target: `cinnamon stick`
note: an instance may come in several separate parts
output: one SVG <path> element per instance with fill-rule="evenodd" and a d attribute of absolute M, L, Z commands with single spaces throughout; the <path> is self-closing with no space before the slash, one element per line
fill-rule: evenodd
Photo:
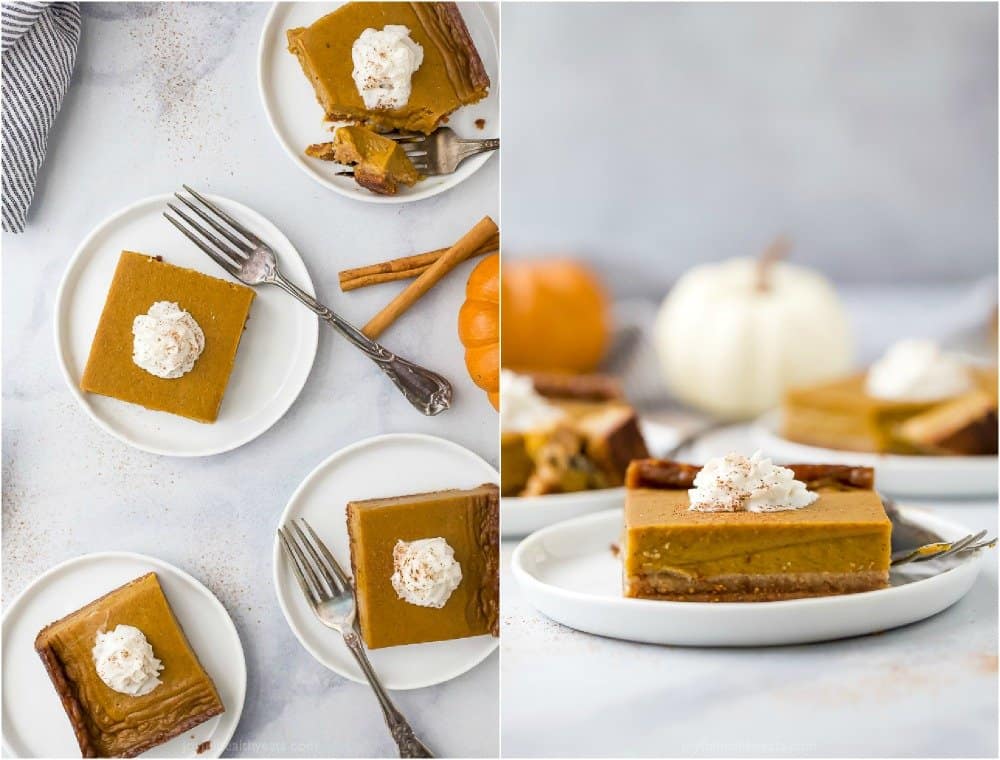
<path fill-rule="evenodd" d="M 369 274 L 348 279 L 341 279 L 340 284 L 341 289 L 345 292 L 373 285 L 415 278 L 428 269 L 430 264 L 425 265 L 412 268 L 414 269 L 396 270 Z"/>
<path fill-rule="evenodd" d="M 374 339 L 379 335 L 457 265 L 469 258 L 477 249 L 499 233 L 498 227 L 490 217 L 486 216 L 435 261 L 365 325 L 362 331 L 369 337 Z"/>
<path fill-rule="evenodd" d="M 371 285 L 417 277 L 449 250 L 447 247 L 362 267 L 344 270 L 339 273 L 340 286 L 344 292 Z M 469 257 L 496 252 L 499 247 L 499 235 L 494 235 L 475 250 L 470 252 Z"/>

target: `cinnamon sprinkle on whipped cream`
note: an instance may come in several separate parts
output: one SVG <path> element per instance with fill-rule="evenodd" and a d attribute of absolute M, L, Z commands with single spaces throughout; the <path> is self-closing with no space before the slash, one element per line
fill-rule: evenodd
<path fill-rule="evenodd" d="M 151 692 L 161 683 L 159 673 L 164 669 L 161 661 L 155 657 L 152 647 L 141 630 L 133 626 L 119 624 L 115 629 L 109 632 L 98 631 L 92 653 L 95 668 L 102 681 L 114 691 L 132 696 L 142 696 Z"/>
<path fill-rule="evenodd" d="M 135 316 L 133 323 L 133 362 L 147 372 L 163 379 L 176 379 L 191 371 L 205 348 L 205 337 L 201 328 L 190 313 L 181 309 L 176 302 L 160 301 L 152 304 L 147 314 Z"/>
<path fill-rule="evenodd" d="M 423 61 L 423 48 L 411 38 L 409 28 L 403 25 L 387 25 L 381 30 L 366 28 L 352 45 L 353 76 L 357 89 L 367 109 L 374 110 L 398 109 L 406 106 L 411 94 L 411 82 L 413 75 L 420 67 Z"/>
<path fill-rule="evenodd" d="M 709 460 L 694 478 L 694 488 L 689 489 L 690 510 L 709 512 L 770 512 L 804 508 L 817 500 L 818 494 L 809 491 L 803 482 L 796 480 L 791 469 L 775 465 L 759 451 L 748 457 L 734 453 Z"/>
<path fill-rule="evenodd" d="M 443 607 L 462 580 L 461 564 L 455 559 L 453 549 L 444 538 L 436 537 L 409 542 L 398 539 L 393 551 L 394 572 L 391 577 L 391 584 L 401 600 L 417 606 L 439 608 Z"/>

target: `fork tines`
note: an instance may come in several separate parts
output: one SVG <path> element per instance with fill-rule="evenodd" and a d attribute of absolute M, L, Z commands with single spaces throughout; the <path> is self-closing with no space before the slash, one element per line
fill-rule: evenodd
<path fill-rule="evenodd" d="M 996 540 L 979 543 L 987 534 L 987 530 L 983 530 L 975 534 L 970 534 L 950 544 L 945 544 L 943 550 L 938 553 L 928 553 L 914 558 L 913 562 L 919 562 L 942 558 L 968 551 L 974 551 L 988 546 Z"/>
<path fill-rule="evenodd" d="M 325 600 L 352 592 L 351 582 L 329 550 L 304 518 L 299 518 L 290 522 L 283 528 L 279 528 L 278 533 L 283 548 L 291 561 L 294 573 L 304 594 L 314 606 Z"/>
<path fill-rule="evenodd" d="M 263 245 L 263 241 L 231 216 L 185 183 L 182 187 L 191 195 L 192 200 L 179 193 L 174 193 L 175 197 L 196 216 L 219 234 L 214 233 L 183 209 L 171 203 L 166 204 L 185 224 L 164 211 L 164 217 L 229 273 L 239 278 L 239 267 L 257 247 Z"/>
<path fill-rule="evenodd" d="M 420 133 L 412 133 L 395 131 L 393 132 L 384 133 L 382 136 L 386 137 L 404 145 L 409 144 L 415 144 L 423 142 L 427 139 L 427 135 Z"/>
<path fill-rule="evenodd" d="M 974 534 L 970 534 L 953 542 L 940 542 L 929 544 L 907 551 L 896 552 L 890 561 L 893 566 L 909 563 L 923 562 L 940 559 L 964 553 L 995 547 L 998 543 L 996 538 L 983 540 L 987 533 L 986 529 Z"/>
<path fill-rule="evenodd" d="M 390 132 L 383 135 L 387 137 L 399 144 L 417 171 L 422 172 L 427 170 L 428 166 L 428 150 L 422 144 L 427 140 L 428 136 L 420 133 L 412 133 Z"/>

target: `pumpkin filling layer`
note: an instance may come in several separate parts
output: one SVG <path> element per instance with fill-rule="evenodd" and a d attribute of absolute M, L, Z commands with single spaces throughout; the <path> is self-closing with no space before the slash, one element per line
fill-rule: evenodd
<path fill-rule="evenodd" d="M 362 127 L 347 126 L 336 129 L 333 142 L 309 145 L 305 152 L 312 157 L 333 161 L 354 167 L 354 179 L 362 186 L 376 193 L 391 195 L 397 193 L 400 185 L 413 186 L 421 177 L 404 151 L 396 142 Z"/>
<path fill-rule="evenodd" d="M 698 468 L 691 468 L 671 484 L 638 483 L 633 470 L 642 464 L 634 462 L 630 469 L 630 486 L 626 499 L 623 556 L 624 592 L 626 596 L 697 601 L 762 601 L 855 592 L 885 587 L 888 583 L 891 526 L 878 495 L 869 487 L 855 487 L 837 481 L 814 481 L 817 500 L 804 508 L 770 512 L 692 512 L 687 488 Z"/>

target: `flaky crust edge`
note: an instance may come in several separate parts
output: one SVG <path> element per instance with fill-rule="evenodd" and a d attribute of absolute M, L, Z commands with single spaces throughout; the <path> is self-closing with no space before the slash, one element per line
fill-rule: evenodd
<path fill-rule="evenodd" d="M 480 539 L 485 561 L 485 573 L 487 578 L 489 593 L 484 600 L 484 608 L 492 637 L 499 637 L 499 527 L 499 508 L 500 500 L 499 487 L 492 483 L 483 483 L 490 488 L 480 533 Z"/>
<path fill-rule="evenodd" d="M 491 83 L 480 55 L 473 41 L 457 3 L 453 2 L 410 2 L 419 19 L 424 11 L 434 14 L 449 37 L 462 51 L 468 65 L 470 81 L 474 89 L 489 88 Z"/>
<path fill-rule="evenodd" d="M 45 634 L 54 626 L 82 610 L 95 604 L 125 588 L 140 582 L 150 576 L 156 576 L 155 571 L 138 577 L 127 583 L 112 590 L 82 607 L 47 625 L 37 634 L 34 645 L 66 712 L 71 724 L 83 758 L 100 757 L 94 740 L 87 728 L 84 708 L 77 697 L 70 681 L 66 676 L 64 668 L 53 647 L 44 641 Z M 213 707 L 194 715 L 167 731 L 158 733 L 142 744 L 131 748 L 120 756 L 128 758 L 137 756 L 226 711 L 220 700 L 218 707 Z"/>

